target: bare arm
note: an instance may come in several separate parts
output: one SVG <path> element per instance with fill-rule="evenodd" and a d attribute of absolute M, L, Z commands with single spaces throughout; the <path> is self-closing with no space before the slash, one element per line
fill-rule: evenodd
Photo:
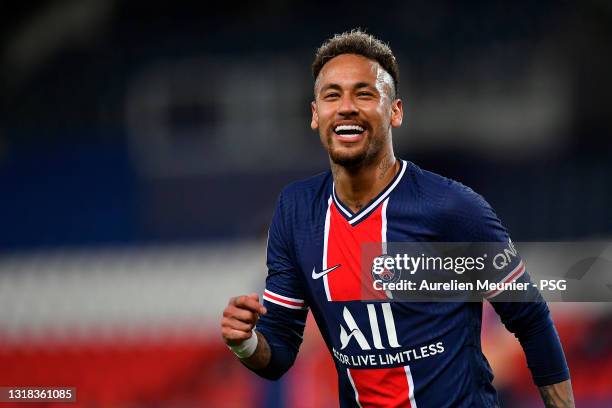
<path fill-rule="evenodd" d="M 550 385 L 538 387 L 541 396 L 546 408 L 575 408 L 573 393 L 570 379 L 562 382 Z"/>
<path fill-rule="evenodd" d="M 268 343 L 265 337 L 259 332 L 254 332 L 258 337 L 258 342 L 257 347 L 253 355 L 245 359 L 241 360 L 245 365 L 253 369 L 261 369 L 267 367 L 270 362 L 271 356 L 271 351 Z"/>

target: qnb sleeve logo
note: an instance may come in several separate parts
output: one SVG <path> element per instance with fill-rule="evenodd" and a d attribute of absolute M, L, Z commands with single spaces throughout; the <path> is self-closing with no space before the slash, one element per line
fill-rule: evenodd
<path fill-rule="evenodd" d="M 493 258 L 492 262 L 494 267 L 499 270 L 503 269 L 512 264 L 518 258 L 518 254 L 516 249 L 514 246 L 513 242 L 509 239 L 508 243 L 508 247 L 501 252 L 496 254 Z"/>
<path fill-rule="evenodd" d="M 381 350 L 386 349 L 381 335 L 379 322 L 375 304 L 368 304 L 367 308 L 370 331 L 372 335 L 369 342 L 364 333 L 357 324 L 353 316 L 345 305 L 343 311 L 343 317 L 346 328 L 340 323 L 340 334 L 341 350 L 344 350 L 349 344 L 354 339 L 362 350 L 371 350 L 373 345 L 375 349 Z M 402 346 L 398 342 L 396 328 L 391 307 L 389 303 L 379 303 L 382 313 L 385 330 L 389 348 L 398 348 Z"/>

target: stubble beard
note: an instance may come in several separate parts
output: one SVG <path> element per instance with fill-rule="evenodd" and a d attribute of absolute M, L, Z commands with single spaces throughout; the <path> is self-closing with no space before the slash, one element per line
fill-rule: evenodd
<path fill-rule="evenodd" d="M 339 152 L 334 146 L 333 135 L 329 135 L 327 138 L 327 148 L 329 156 L 332 162 L 349 170 L 356 170 L 373 164 L 380 153 L 383 150 L 385 143 L 384 139 L 378 138 L 368 138 L 366 145 L 363 148 L 356 152 L 344 153 Z"/>

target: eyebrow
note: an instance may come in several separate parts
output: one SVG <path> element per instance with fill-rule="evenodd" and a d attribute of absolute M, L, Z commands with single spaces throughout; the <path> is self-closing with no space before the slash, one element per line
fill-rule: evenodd
<path fill-rule="evenodd" d="M 332 83 L 324 86 L 320 89 L 319 93 L 325 92 L 326 91 L 330 89 L 338 90 L 342 90 L 342 87 L 338 84 Z M 373 85 L 369 83 L 365 82 L 357 82 L 353 87 L 353 89 L 367 88 L 371 88 L 375 89 L 377 88 Z"/>

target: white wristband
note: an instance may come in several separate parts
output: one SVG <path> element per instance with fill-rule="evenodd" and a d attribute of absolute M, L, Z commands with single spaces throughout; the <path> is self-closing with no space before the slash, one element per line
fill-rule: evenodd
<path fill-rule="evenodd" d="M 250 357 L 254 354 L 258 344 L 258 337 L 253 328 L 251 337 L 245 340 L 241 343 L 237 345 L 231 346 L 228 345 L 228 347 L 238 358 L 243 359 Z"/>

